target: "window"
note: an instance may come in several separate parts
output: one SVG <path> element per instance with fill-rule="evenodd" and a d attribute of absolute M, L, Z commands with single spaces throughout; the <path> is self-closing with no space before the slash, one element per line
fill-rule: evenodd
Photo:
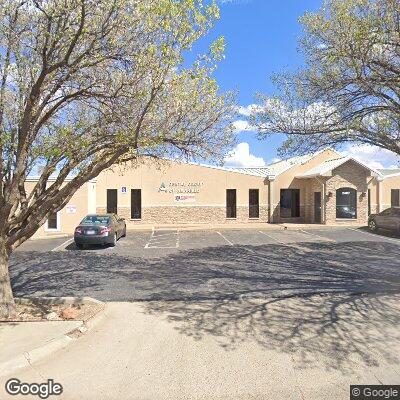
<path fill-rule="evenodd" d="M 226 217 L 229 218 L 236 218 L 237 213 L 236 212 L 236 189 L 227 189 L 226 192 Z"/>
<path fill-rule="evenodd" d="M 131 219 L 141 219 L 141 189 L 131 189 Z"/>
<path fill-rule="evenodd" d="M 353 219 L 357 219 L 357 191 L 352 188 L 341 188 L 336 190 L 336 218 Z"/>
<path fill-rule="evenodd" d="M 257 189 L 249 189 L 249 218 L 259 218 L 259 190 Z"/>
<path fill-rule="evenodd" d="M 117 214 L 118 205 L 117 200 L 117 189 L 107 189 L 107 213 L 113 213 Z"/>
<path fill-rule="evenodd" d="M 80 225 L 109 225 L 110 221 L 110 217 L 109 216 L 97 215 L 90 215 L 88 216 L 87 216 L 81 221 Z"/>
<path fill-rule="evenodd" d="M 280 214 L 281 218 L 296 218 L 300 217 L 300 189 L 280 189 Z"/>
<path fill-rule="evenodd" d="M 53 212 L 49 214 L 47 221 L 47 230 L 59 230 L 59 221 L 58 214 L 57 212 Z"/>
<path fill-rule="evenodd" d="M 391 192 L 391 206 L 394 207 L 400 206 L 400 190 L 398 189 L 392 189 Z"/>

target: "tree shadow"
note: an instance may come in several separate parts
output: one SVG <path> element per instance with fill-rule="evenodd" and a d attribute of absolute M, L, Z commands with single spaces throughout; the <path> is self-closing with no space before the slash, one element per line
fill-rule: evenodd
<path fill-rule="evenodd" d="M 386 363 L 399 364 L 400 332 L 400 272 L 399 245 L 387 242 L 358 241 L 354 242 L 297 243 L 290 245 L 228 246 L 210 247 L 177 252 L 166 257 L 148 258 L 80 252 L 52 252 L 46 253 L 20 252 L 13 255 L 10 268 L 14 293 L 18 296 L 90 296 L 107 301 L 143 301 L 143 312 L 164 316 L 182 333 L 198 340 L 211 335 L 228 351 L 245 342 L 255 342 L 263 349 L 289 353 L 299 368 L 313 367 L 322 361 L 326 369 L 334 369 L 345 373 L 353 371 L 355 365 L 377 366 Z"/>

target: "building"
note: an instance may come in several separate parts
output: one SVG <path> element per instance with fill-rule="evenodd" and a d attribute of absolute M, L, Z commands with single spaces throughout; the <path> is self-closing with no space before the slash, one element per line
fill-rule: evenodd
<path fill-rule="evenodd" d="M 376 170 L 350 157 L 345 157 L 330 148 L 322 151 L 277 162 L 262 168 L 225 168 L 166 160 L 160 161 L 147 160 L 136 164 L 114 167 L 101 173 L 96 180 L 91 181 L 78 190 L 64 209 L 50 216 L 45 225 L 38 231 L 37 236 L 71 233 L 85 214 L 115 212 L 126 219 L 128 227 L 150 224 L 192 224 L 213 223 L 217 224 L 254 223 L 309 223 L 335 225 L 340 224 L 367 224 L 368 214 L 378 212 L 394 205 L 400 205 L 400 169 L 390 170 Z M 29 184 L 34 185 L 36 179 L 31 177 Z"/>

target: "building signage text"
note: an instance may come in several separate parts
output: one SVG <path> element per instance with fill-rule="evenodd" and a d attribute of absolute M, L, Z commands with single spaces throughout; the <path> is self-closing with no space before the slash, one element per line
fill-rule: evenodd
<path fill-rule="evenodd" d="M 167 182 L 169 183 L 161 182 L 158 192 L 170 193 L 175 194 L 195 194 L 200 193 L 201 188 L 204 186 L 204 182 L 196 182 L 188 181 L 190 182 L 181 181 L 181 182 L 178 181 L 174 182 Z"/>

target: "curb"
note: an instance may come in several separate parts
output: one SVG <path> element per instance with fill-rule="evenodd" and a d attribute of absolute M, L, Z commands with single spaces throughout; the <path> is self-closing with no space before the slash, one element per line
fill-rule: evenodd
<path fill-rule="evenodd" d="M 82 304 L 94 303 L 103 305 L 102 309 L 96 314 L 85 321 L 76 321 L 81 323 L 74 329 L 65 333 L 58 337 L 52 339 L 43 345 L 18 355 L 11 359 L 0 364 L 0 376 L 4 376 L 14 372 L 22 368 L 27 367 L 41 360 L 57 351 L 67 347 L 71 343 L 75 341 L 84 334 L 96 327 L 105 318 L 107 305 L 105 303 L 90 297 L 75 298 L 73 297 L 52 298 L 48 297 L 38 297 L 32 298 L 15 299 L 22 304 L 30 301 L 30 299 L 34 300 L 38 300 L 38 299 L 51 302 L 50 304 L 72 304 L 79 302 Z"/>

